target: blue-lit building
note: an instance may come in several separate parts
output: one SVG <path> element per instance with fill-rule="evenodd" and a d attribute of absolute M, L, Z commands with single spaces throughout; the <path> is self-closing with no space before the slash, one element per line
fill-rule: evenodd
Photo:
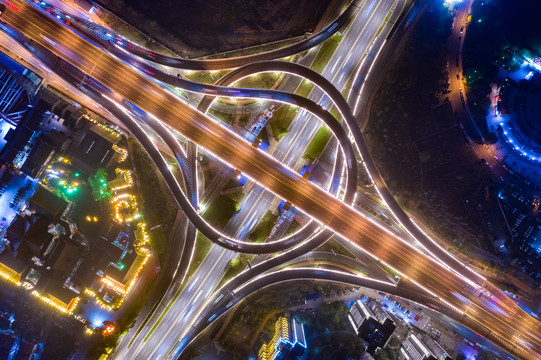
<path fill-rule="evenodd" d="M 505 78 L 501 77 L 497 80 L 502 84 L 490 94 L 492 104 L 486 118 L 488 127 L 497 135 L 498 142 L 493 145 L 489 145 L 496 158 L 508 168 L 520 175 L 533 184 L 541 186 L 539 175 L 541 168 L 541 124 L 538 120 L 538 105 L 541 99 L 541 74 L 538 67 L 525 61 L 518 71 L 511 73 L 505 73 Z"/>
<path fill-rule="evenodd" d="M 368 354 L 374 355 L 379 349 L 384 347 L 392 335 L 397 326 L 386 311 L 376 302 L 372 301 L 368 304 L 364 304 L 361 300 L 357 300 L 351 308 L 348 314 L 348 318 L 358 336 L 366 342 Z"/>
<path fill-rule="evenodd" d="M 27 175 L 33 178 L 38 178 L 55 151 L 54 145 L 48 143 L 40 129 L 41 124 L 46 115 L 40 110 L 33 107 L 29 107 L 16 127 L 11 128 L 2 136 L 5 143 L 0 152 L 0 162 L 7 164 L 12 164 Z"/>
<path fill-rule="evenodd" d="M 12 124 L 17 124 L 25 113 L 28 105 L 32 103 L 41 83 L 42 79 L 38 77 L 32 72 L 27 69 L 4 54 L 0 52 L 0 112 L 2 120 L 6 120 Z"/>
<path fill-rule="evenodd" d="M 290 321 L 284 317 L 280 317 L 275 324 L 275 333 L 271 341 L 268 343 L 263 344 L 258 353 L 258 360 L 291 360 L 302 359 L 306 351 L 307 347 L 303 325 L 298 322 L 294 319 Z"/>

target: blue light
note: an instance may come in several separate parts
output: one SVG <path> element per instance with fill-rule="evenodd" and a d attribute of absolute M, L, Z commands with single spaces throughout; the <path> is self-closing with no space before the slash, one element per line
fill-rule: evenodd
<path fill-rule="evenodd" d="M 106 319 L 104 315 L 100 309 L 92 309 L 88 315 L 88 319 L 89 319 L 93 327 L 96 328 L 101 327 Z"/>
<path fill-rule="evenodd" d="M 305 340 L 306 341 L 302 344 L 301 345 L 306 348 L 307 347 L 306 340 L 306 339 L 304 335 L 305 331 L 304 333 L 304 327 L 302 323 L 299 325 L 301 325 L 302 333 L 303 333 L 303 337 Z"/>

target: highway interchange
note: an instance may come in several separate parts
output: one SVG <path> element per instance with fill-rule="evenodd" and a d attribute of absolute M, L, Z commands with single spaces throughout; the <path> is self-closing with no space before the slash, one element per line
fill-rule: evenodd
<path fill-rule="evenodd" d="M 127 99 L 208 151 L 230 164 L 261 185 L 256 202 L 247 195 L 245 202 L 249 201 L 253 209 L 259 209 L 258 218 L 264 214 L 274 194 L 289 201 L 299 209 L 328 228 L 319 234 L 335 231 L 382 262 L 388 264 L 459 314 L 464 314 L 462 322 L 472 327 L 488 329 L 491 340 L 520 358 L 537 358 L 540 353 L 540 324 L 528 315 L 501 292 L 447 253 L 417 228 L 394 201 L 368 153 L 350 110 L 342 111 L 354 139 L 358 153 L 384 200 L 403 226 L 422 246 L 421 251 L 367 218 L 359 212 L 298 175 L 295 170 L 295 159 L 274 158 L 254 148 L 242 139 L 166 92 L 153 81 L 80 37 L 65 27 L 21 1 L 14 1 L 18 11 L 8 7 L 1 20 L 23 33 L 41 46 L 56 54 L 111 90 L 110 96 L 119 103 Z M 133 358 L 163 358 L 176 345 L 186 327 L 186 321 L 198 320 L 193 317 L 197 300 L 209 298 L 223 271 L 223 264 L 233 257 L 235 253 L 214 246 L 201 267 L 187 284 L 185 289 L 200 287 L 197 291 L 179 298 L 147 341 L 137 341 L 133 347 L 119 349 L 118 356 Z M 338 89 L 342 88 L 347 78 L 359 65 L 359 55 L 367 51 L 374 36 L 393 3 L 381 0 L 364 2 L 353 21 L 333 59 L 323 74 Z M 303 153 L 300 144 L 311 138 L 318 126 L 317 119 L 294 121 L 303 131 L 295 132 L 297 139 L 290 144 L 297 156 Z M 487 300 L 478 294 L 484 290 L 499 301 L 496 306 L 487 306 Z M 329 100 L 316 93 L 310 97 L 329 109 Z M 199 91 L 211 95 L 221 95 L 223 90 L 206 88 Z M 284 101 L 283 94 L 273 93 L 274 99 Z M 310 240 L 299 245 L 309 248 L 314 241 Z M 236 96 L 246 95 L 244 89 L 238 89 Z M 353 165 L 350 157 L 345 159 L 351 169 Z M 53 40 L 46 34 L 56 34 Z M 202 313 L 204 309 L 200 308 L 195 313 Z M 452 293 L 462 294 L 459 298 Z M 298 136 L 307 130 L 306 135 Z M 262 91 L 260 95 L 269 95 Z"/>

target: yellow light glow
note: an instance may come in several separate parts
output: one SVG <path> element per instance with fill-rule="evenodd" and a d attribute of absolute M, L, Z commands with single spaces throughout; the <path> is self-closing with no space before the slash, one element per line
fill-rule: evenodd
<path fill-rule="evenodd" d="M 63 313 L 68 313 L 68 308 L 65 306 L 60 301 L 49 298 L 40 294 L 36 291 L 35 290 L 31 292 L 31 294 L 43 302 L 57 310 Z"/>

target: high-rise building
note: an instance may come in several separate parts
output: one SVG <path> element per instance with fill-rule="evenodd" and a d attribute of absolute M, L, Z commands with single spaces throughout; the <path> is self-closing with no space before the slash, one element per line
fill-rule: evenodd
<path fill-rule="evenodd" d="M 373 301 L 368 304 L 364 304 L 361 300 L 357 300 L 353 305 L 348 313 L 348 317 L 357 335 L 367 343 L 367 352 L 373 355 L 377 352 L 377 350 L 384 347 L 396 328 L 396 325 L 389 315 L 378 303 Z"/>
<path fill-rule="evenodd" d="M 301 358 L 307 348 L 303 325 L 299 323 L 294 319 L 290 321 L 284 317 L 280 317 L 275 324 L 275 332 L 273 337 L 268 344 L 263 344 L 258 353 L 258 360 L 293 360 Z"/>

